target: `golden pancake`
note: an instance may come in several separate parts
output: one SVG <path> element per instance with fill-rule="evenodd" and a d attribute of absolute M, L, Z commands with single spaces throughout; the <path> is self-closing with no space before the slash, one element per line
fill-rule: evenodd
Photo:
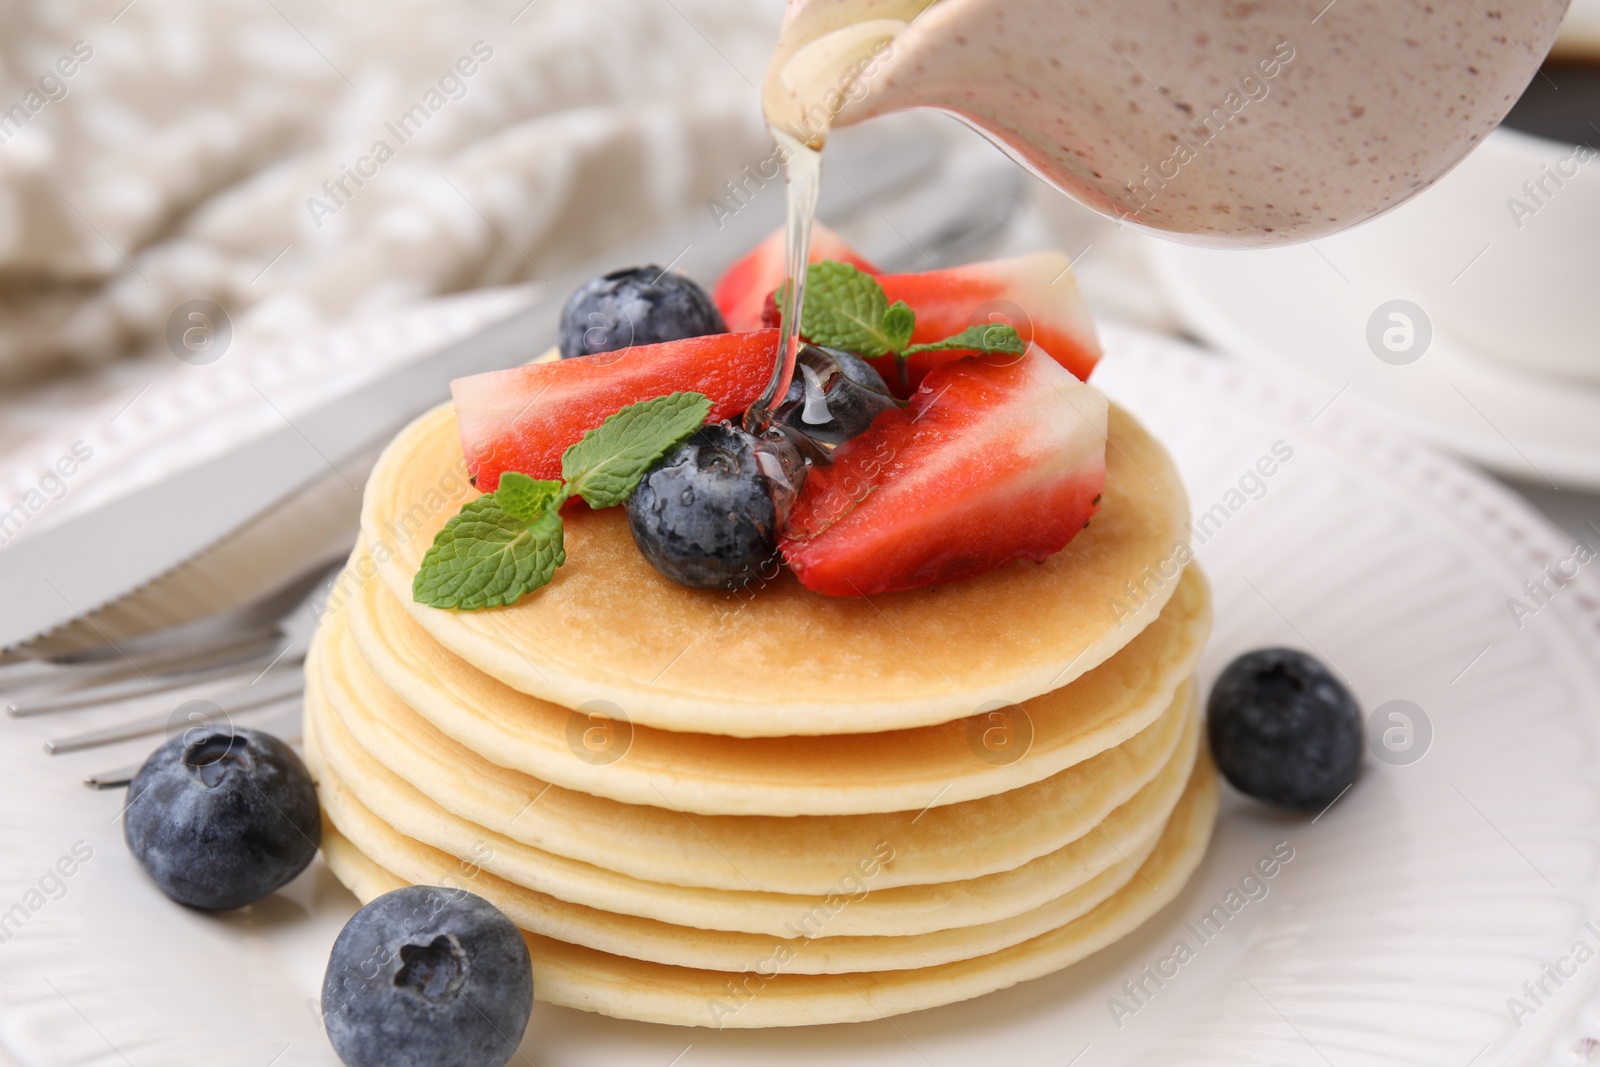
<path fill-rule="evenodd" d="M 687 589 L 654 572 L 634 545 L 621 507 L 592 512 L 579 506 L 565 513 L 566 562 L 550 584 L 507 608 L 457 612 L 413 603 L 411 584 L 432 538 L 467 496 L 454 412 L 446 404 L 412 422 L 385 451 L 366 486 L 362 526 L 371 561 L 356 560 L 357 578 L 376 571 L 409 612 L 441 645 L 511 688 L 572 709 L 610 701 L 639 726 L 740 737 L 872 733 L 948 722 L 994 702 L 1022 702 L 1065 685 L 1104 662 L 1153 620 L 1175 590 L 1187 556 L 1187 497 L 1165 450 L 1126 412 L 1111 408 L 1104 502 L 1088 528 L 1043 563 L 1017 562 L 973 580 L 869 598 L 830 598 L 806 591 L 783 569 L 759 587 L 732 593 Z"/>
<path fill-rule="evenodd" d="M 568 904 L 505 881 L 449 855 L 407 839 L 348 797 L 339 811 L 345 837 L 362 843 L 363 851 L 416 883 L 466 889 L 488 900 L 522 928 L 615 955 L 672 966 L 743 973 L 754 971 L 775 955 L 784 956 L 786 974 L 833 974 L 926 967 L 984 955 L 1051 931 L 1088 912 L 1126 884 L 1154 848 L 1165 825 L 1159 827 L 1111 867 L 1061 897 L 1024 914 L 992 923 L 907 936 L 788 937 L 695 929 Z M 811 916 L 796 916 L 795 931 L 825 927 L 828 912 L 819 904 Z M 837 899 L 838 908 L 850 907 L 850 894 L 842 892 Z"/>
<path fill-rule="evenodd" d="M 1216 775 L 1203 746 L 1194 772 L 1155 849 L 1120 890 L 1079 919 L 1009 948 L 953 963 L 914 969 L 830 975 L 784 973 L 787 961 L 761 956 L 753 973 L 690 969 L 631 959 L 528 933 L 537 998 L 543 1001 L 628 1019 L 675 1025 L 744 1028 L 806 1025 L 866 1021 L 969 999 L 1057 971 L 1119 940 L 1173 900 L 1201 861 L 1213 827 L 1217 803 Z M 334 825 L 325 825 L 323 847 L 330 868 L 364 902 L 408 883 L 369 859 Z"/>
<path fill-rule="evenodd" d="M 437 730 L 370 676 L 341 619 L 334 619 L 318 638 L 314 667 L 327 709 L 369 755 L 448 812 L 530 846 L 645 880 L 720 889 L 749 889 L 796 894 L 829 893 L 856 859 L 890 836 L 898 839 L 895 862 L 875 877 L 874 888 L 971 878 L 1008 869 L 1060 848 L 1085 833 L 1154 777 L 1178 746 L 1188 715 L 1188 701 L 1177 700 L 1153 723 L 1127 741 L 1040 782 L 991 797 L 917 811 L 851 816 L 693 816 L 661 807 L 626 804 L 558 787 L 487 761 Z M 913 837 L 903 837 L 907 825 L 917 826 Z"/>
<path fill-rule="evenodd" d="M 647 882 L 537 850 L 449 814 L 372 759 L 354 743 L 335 716 L 328 714 L 319 694 L 308 692 L 306 729 L 309 761 L 318 780 L 323 809 L 363 851 L 373 851 L 373 842 L 357 831 L 360 807 L 417 844 L 436 849 L 505 880 L 560 901 L 685 927 L 785 937 L 799 918 L 827 905 L 824 897 L 750 891 L 724 891 Z M 1192 712 L 1184 741 L 1156 778 L 1087 834 L 1063 848 L 1005 872 L 944 883 L 881 889 L 831 916 L 819 936 L 905 936 L 1005 920 L 1047 904 L 1116 864 L 1128 851 L 1155 836 L 1177 802 L 1194 761 L 1198 737 Z M 892 863 L 895 837 L 890 837 L 838 873 L 842 883 L 853 875 L 860 882 L 881 863 Z M 562 939 L 588 943 L 582 931 L 563 927 Z M 917 831 L 909 825 L 898 837 L 909 837 Z"/>
<path fill-rule="evenodd" d="M 658 730 L 636 724 L 598 725 L 613 747 L 595 753 L 584 744 L 596 722 L 581 714 L 508 688 L 442 649 L 380 582 L 351 580 L 346 598 L 324 618 L 323 627 L 350 626 L 361 655 L 378 682 L 444 734 L 492 762 L 568 789 L 620 801 L 710 815 L 830 815 L 915 810 L 991 796 L 1040 781 L 1124 742 L 1156 721 L 1194 669 L 1210 630 L 1210 592 L 1196 566 L 1188 567 L 1159 618 L 1110 659 L 1074 682 L 997 714 L 882 734 L 827 737 L 733 738 Z M 376 687 L 354 669 L 345 677 L 358 695 Z"/>

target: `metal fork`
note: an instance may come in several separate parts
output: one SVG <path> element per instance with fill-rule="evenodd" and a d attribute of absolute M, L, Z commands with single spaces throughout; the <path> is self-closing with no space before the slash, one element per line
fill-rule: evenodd
<path fill-rule="evenodd" d="M 298 701 L 303 691 L 302 665 L 333 575 L 341 560 L 323 560 L 257 600 L 215 615 L 149 633 L 116 646 L 112 643 L 30 666 L 36 669 L 23 673 L 15 668 L 0 668 L 0 681 L 26 691 L 8 702 L 6 712 L 16 718 L 93 707 L 111 706 L 231 677 L 245 679 L 244 683 L 210 699 L 179 722 L 175 713 L 141 717 L 109 727 L 60 736 L 44 742 L 47 754 L 60 755 L 152 735 L 174 727 L 229 720 L 232 714 L 258 711 Z M 88 775 L 84 784 L 98 789 L 125 785 L 138 769 L 137 765 Z"/>

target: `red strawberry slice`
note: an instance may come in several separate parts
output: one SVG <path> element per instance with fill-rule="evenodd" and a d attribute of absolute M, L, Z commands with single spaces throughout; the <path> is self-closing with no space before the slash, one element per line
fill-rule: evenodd
<path fill-rule="evenodd" d="M 765 321 L 764 313 L 772 294 L 785 281 L 785 234 L 781 227 L 725 272 L 715 285 L 712 296 L 732 331 L 754 330 L 777 324 L 775 316 L 772 321 Z M 819 222 L 813 224 L 809 254 L 810 263 L 828 259 L 849 263 L 870 274 L 877 274 L 877 269 L 857 253 L 834 232 Z"/>
<path fill-rule="evenodd" d="M 959 333 L 969 326 L 991 322 L 1013 325 L 1025 342 L 1033 342 L 1081 380 L 1086 380 L 1102 353 L 1096 331 L 1065 255 L 1052 251 L 922 273 L 881 275 L 878 279 L 889 301 L 904 300 L 917 313 L 912 344 L 933 343 Z M 973 353 L 958 351 L 918 352 L 909 358 L 907 380 L 913 390 L 934 367 Z M 893 388 L 899 374 L 892 356 L 873 363 Z"/>
<path fill-rule="evenodd" d="M 713 402 L 708 421 L 736 418 L 760 395 L 771 375 L 777 346 L 777 330 L 770 330 L 710 335 L 552 362 L 531 364 L 455 379 L 451 384 L 467 468 L 480 491 L 495 491 L 503 471 L 518 471 L 539 479 L 560 478 L 562 452 L 623 406 L 679 391 L 701 392 Z"/>
<path fill-rule="evenodd" d="M 1000 365 L 997 357 L 972 357 L 942 364 L 928 373 L 907 410 L 889 411 L 836 451 L 832 465 L 811 470 L 780 544 L 789 564 L 806 589 L 833 596 L 870 595 L 974 577 L 1021 558 L 1040 560 L 1062 549 L 1095 514 L 1104 487 L 1107 402 L 1098 391 L 1076 379 L 1035 345 L 1024 356 Z"/>
<path fill-rule="evenodd" d="M 1025 342 L 1034 342 L 1081 380 L 1086 380 L 1102 354 L 1099 339 L 1066 256 L 1053 251 L 926 272 L 876 275 L 890 303 L 903 299 L 917 314 L 912 344 L 935 343 L 974 325 L 993 323 L 1013 325 Z M 907 396 L 933 367 L 974 354 L 968 350 L 921 352 L 909 358 L 903 387 L 896 362 L 891 355 L 872 361 L 894 392 Z M 773 293 L 768 293 L 758 325 L 778 326 L 778 311 Z M 775 277 L 774 288 L 783 281 L 780 242 Z M 837 255 L 818 256 L 814 240 L 812 260 L 841 257 Z"/>

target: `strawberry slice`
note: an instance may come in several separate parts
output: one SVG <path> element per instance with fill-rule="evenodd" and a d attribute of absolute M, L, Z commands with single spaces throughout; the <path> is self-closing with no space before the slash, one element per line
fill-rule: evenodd
<path fill-rule="evenodd" d="M 777 325 L 776 309 L 771 296 L 785 279 L 785 232 L 780 228 L 727 270 L 716 283 L 711 295 L 731 331 L 753 330 Z M 869 274 L 877 274 L 877 270 L 829 228 L 819 222 L 813 224 L 809 254 L 810 263 L 830 259 L 849 263 Z M 766 321 L 770 304 L 771 321 Z"/>
<path fill-rule="evenodd" d="M 560 478 L 562 452 L 623 406 L 679 391 L 701 392 L 713 402 L 708 422 L 737 418 L 761 393 L 771 375 L 777 346 L 776 329 L 743 333 L 716 334 L 551 362 L 537 363 L 455 379 L 451 384 L 467 468 L 479 490 L 494 491 L 504 471 L 518 471 L 540 479 Z"/>
<path fill-rule="evenodd" d="M 912 344 L 932 343 L 954 335 L 972 325 L 993 322 L 1015 326 L 1024 342 L 1033 342 L 1079 379 L 1085 381 L 1102 354 L 1097 335 L 1066 255 L 1051 251 L 922 273 L 880 275 L 878 279 L 889 301 L 904 300 L 917 313 Z M 958 351 L 917 352 L 909 358 L 906 377 L 913 390 L 933 368 L 973 353 Z M 887 383 L 895 385 L 899 373 L 892 356 L 873 361 Z"/>
<path fill-rule="evenodd" d="M 942 364 L 929 371 L 907 409 L 885 412 L 871 427 L 839 448 L 831 465 L 811 470 L 780 543 L 789 564 L 805 588 L 832 596 L 868 595 L 975 577 L 1019 558 L 1041 560 L 1063 548 L 1096 512 L 1104 486 L 1107 403 L 1098 391 L 1078 380 L 1034 344 L 1023 356 L 1000 365 L 997 357 L 972 357 Z"/>
<path fill-rule="evenodd" d="M 921 273 L 876 275 L 890 303 L 903 299 L 917 314 L 911 344 L 936 343 L 974 325 L 988 323 L 1007 324 L 1016 328 L 1024 342 L 1034 342 L 1081 380 L 1086 380 L 1102 354 L 1097 335 L 1066 255 L 1051 251 Z M 871 361 L 893 391 L 902 397 L 910 394 L 933 367 L 975 354 L 964 349 L 917 353 L 909 357 L 904 380 L 892 355 Z M 776 326 L 780 321 L 774 293 L 768 292 L 757 325 Z M 774 288 L 782 282 L 781 240 L 775 272 Z M 819 242 L 813 241 L 812 261 L 822 258 L 843 259 L 842 255 L 817 255 Z M 869 273 L 876 273 L 856 260 L 845 259 Z"/>

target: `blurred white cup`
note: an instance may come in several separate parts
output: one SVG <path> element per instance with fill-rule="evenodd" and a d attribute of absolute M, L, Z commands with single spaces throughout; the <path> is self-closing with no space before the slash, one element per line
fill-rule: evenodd
<path fill-rule="evenodd" d="M 1372 261 L 1358 265 L 1422 307 L 1437 328 L 1453 335 L 1471 350 L 1543 372 L 1600 380 L 1600 232 L 1600 153 L 1585 145 L 1562 144 L 1502 127 L 1489 135 L 1484 144 L 1431 189 L 1403 207 L 1369 224 L 1373 232 L 1360 244 Z"/>

